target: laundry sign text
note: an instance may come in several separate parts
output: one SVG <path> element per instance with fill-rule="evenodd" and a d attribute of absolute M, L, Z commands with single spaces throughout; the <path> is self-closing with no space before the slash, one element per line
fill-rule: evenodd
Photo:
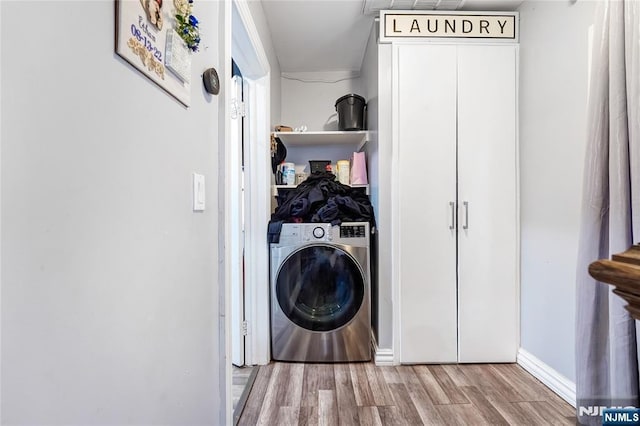
<path fill-rule="evenodd" d="M 419 39 L 430 38 L 441 39 L 446 38 L 513 41 L 517 41 L 517 16 L 513 14 L 449 14 L 429 12 L 419 13 L 395 13 L 391 11 L 383 11 L 381 16 L 382 34 L 381 41 L 391 41 L 399 39 Z"/>

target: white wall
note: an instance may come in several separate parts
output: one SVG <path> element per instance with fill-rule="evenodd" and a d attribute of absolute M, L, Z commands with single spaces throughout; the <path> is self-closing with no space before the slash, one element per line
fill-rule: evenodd
<path fill-rule="evenodd" d="M 310 73 L 282 73 L 281 86 L 281 120 L 280 124 L 288 125 L 294 127 L 306 126 L 308 131 L 333 131 L 338 130 L 337 116 L 335 108 L 335 101 L 345 94 L 354 93 L 362 95 L 362 82 L 358 74 L 348 71 L 321 71 Z M 331 160 L 334 164 L 341 159 L 350 159 L 353 153 L 353 147 L 347 146 L 311 146 L 303 149 L 299 147 L 288 149 L 286 161 L 306 166 L 306 172 L 310 172 L 309 160 Z"/>
<path fill-rule="evenodd" d="M 300 73 L 283 73 L 281 85 L 282 95 L 281 99 L 282 105 L 281 124 L 288 125 L 294 127 L 306 126 L 309 131 L 321 131 L 338 130 L 337 116 L 335 108 L 335 103 L 341 96 L 352 93 L 361 94 L 362 86 L 360 77 L 351 72 L 337 72 Z"/>
<path fill-rule="evenodd" d="M 521 347 L 569 379 L 575 382 L 575 274 L 582 188 L 582 177 L 585 147 L 588 59 L 588 30 L 593 20 L 595 2 L 582 0 L 574 4 L 568 1 L 526 1 L 520 8 L 521 29 L 520 72 L 521 256 Z"/>
<path fill-rule="evenodd" d="M 218 98 L 205 94 L 197 78 L 193 79 L 191 108 L 185 108 L 114 53 L 114 1 L 1 2 L 2 105 L 1 128 L 2 317 L 1 424 L 119 424 L 201 425 L 218 423 L 220 413 L 218 326 L 218 233 L 217 196 Z M 197 76 L 208 66 L 218 67 L 218 2 L 201 2 L 194 5 L 202 30 L 202 52 L 193 55 L 192 75 Z M 207 211 L 192 213 L 191 172 L 205 174 Z"/>

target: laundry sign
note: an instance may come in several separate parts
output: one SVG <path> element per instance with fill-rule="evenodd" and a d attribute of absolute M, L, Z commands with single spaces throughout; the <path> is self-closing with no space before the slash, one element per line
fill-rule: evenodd
<path fill-rule="evenodd" d="M 517 28 L 518 18 L 517 12 L 507 13 L 498 13 L 494 12 L 488 13 L 468 12 L 460 13 L 452 12 L 424 11 L 401 12 L 395 11 L 381 11 L 381 33 L 380 42 L 388 42 L 396 40 L 427 39 L 467 39 L 517 42 L 518 34 Z"/>

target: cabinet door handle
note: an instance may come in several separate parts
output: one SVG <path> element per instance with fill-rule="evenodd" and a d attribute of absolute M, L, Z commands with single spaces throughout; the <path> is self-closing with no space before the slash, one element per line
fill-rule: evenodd
<path fill-rule="evenodd" d="M 469 202 L 467 201 L 463 201 L 463 203 L 465 210 L 465 221 L 463 227 L 464 230 L 467 230 L 469 227 Z"/>
<path fill-rule="evenodd" d="M 449 228 L 450 230 L 454 230 L 455 228 L 455 202 L 451 201 L 449 203 L 451 210 L 451 220 Z"/>

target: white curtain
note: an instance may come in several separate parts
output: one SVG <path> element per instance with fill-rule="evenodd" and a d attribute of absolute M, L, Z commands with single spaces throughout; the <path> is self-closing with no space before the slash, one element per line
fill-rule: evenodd
<path fill-rule="evenodd" d="M 581 407 L 589 410 L 595 406 L 638 406 L 638 352 L 636 324 L 624 308 L 625 302 L 611 291 L 611 286 L 597 282 L 589 276 L 587 270 L 589 263 L 626 250 L 633 243 L 640 243 L 640 0 L 602 0 L 598 6 L 594 31 L 589 104 L 588 109 L 588 136 L 585 166 L 580 248 L 578 260 L 577 289 L 576 375 L 578 416 L 580 424 L 601 424 L 601 417 L 585 415 Z"/>

